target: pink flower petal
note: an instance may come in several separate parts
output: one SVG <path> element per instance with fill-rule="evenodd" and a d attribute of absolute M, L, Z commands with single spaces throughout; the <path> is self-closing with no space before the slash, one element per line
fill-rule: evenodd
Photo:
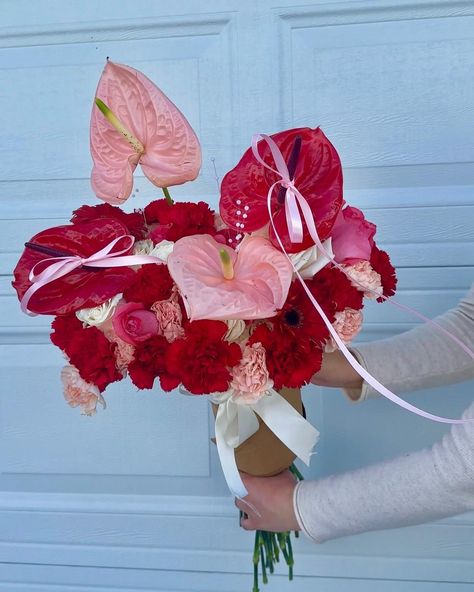
<path fill-rule="evenodd" d="M 195 179 L 201 166 L 201 151 L 199 142 L 193 130 L 185 118 L 173 103 L 142 73 L 129 67 L 108 61 L 99 82 L 96 94 L 111 110 L 128 130 L 141 142 L 145 150 L 143 154 L 136 152 L 129 142 L 106 120 L 104 116 L 94 104 L 91 117 L 90 140 L 91 152 L 94 163 L 91 180 L 93 189 L 98 197 L 110 203 L 121 204 L 129 197 L 133 186 L 133 173 L 139 161 L 144 173 L 152 183 L 159 187 L 176 185 Z"/>
<path fill-rule="evenodd" d="M 208 235 L 196 235 L 181 239 L 175 243 L 174 249 L 168 259 L 169 270 L 183 297 L 189 317 L 193 320 L 206 319 L 216 320 L 249 319 L 261 319 L 274 316 L 284 304 L 292 278 L 292 269 L 285 255 L 272 246 L 267 239 L 260 237 L 251 237 L 242 242 L 238 254 L 232 249 L 221 244 Z M 234 279 L 226 280 L 223 275 L 219 253 L 224 248 L 229 254 L 234 267 Z"/>

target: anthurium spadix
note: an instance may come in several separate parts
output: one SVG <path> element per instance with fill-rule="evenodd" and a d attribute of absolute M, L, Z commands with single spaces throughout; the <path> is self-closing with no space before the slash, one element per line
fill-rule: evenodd
<path fill-rule="evenodd" d="M 194 180 L 198 175 L 201 164 L 201 148 L 195 132 L 178 108 L 142 73 L 130 67 L 108 61 L 98 84 L 91 117 L 90 136 L 91 153 L 94 164 L 91 177 L 93 190 L 99 198 L 112 204 L 121 204 L 130 196 L 133 186 L 133 172 L 139 163 L 147 178 L 155 185 L 163 188 Z"/>

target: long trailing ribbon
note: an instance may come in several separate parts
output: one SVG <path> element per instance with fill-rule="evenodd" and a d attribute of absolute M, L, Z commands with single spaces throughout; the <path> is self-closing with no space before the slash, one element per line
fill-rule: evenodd
<path fill-rule="evenodd" d="M 287 166 L 280 150 L 272 138 L 264 134 L 257 134 L 252 137 L 252 152 L 259 163 L 280 177 L 269 189 L 267 197 L 267 207 L 274 232 L 280 247 L 290 262 L 298 279 L 303 287 L 308 297 L 326 325 L 331 335 L 348 362 L 361 377 L 378 392 L 396 404 L 409 411 L 428 419 L 438 422 L 452 424 L 466 423 L 470 420 L 444 418 L 424 411 L 400 398 L 377 380 L 358 362 L 339 336 L 319 304 L 311 293 L 300 274 L 293 264 L 283 245 L 273 220 L 271 202 L 273 191 L 278 185 L 286 188 L 285 197 L 285 211 L 290 240 L 294 243 L 302 243 L 303 235 L 303 228 L 302 219 L 298 206 L 299 205 L 311 237 L 316 245 L 327 258 L 353 282 L 354 280 L 324 247 L 319 237 L 311 209 L 307 201 L 299 191 L 290 177 Z M 384 296 L 384 300 L 395 306 L 413 314 L 436 327 L 456 343 L 474 360 L 474 353 L 460 340 L 436 322 L 410 308 Z M 258 148 L 258 143 L 260 139 L 264 140 L 269 147 L 275 163 L 276 169 L 267 164 L 260 155 Z M 355 281 L 364 291 L 375 293 L 374 291 Z"/>
<path fill-rule="evenodd" d="M 134 244 L 135 238 L 131 235 L 122 235 L 112 241 L 102 249 L 88 257 L 83 258 L 77 255 L 52 257 L 41 260 L 30 270 L 29 279 L 32 284 L 21 298 L 21 311 L 33 317 L 35 313 L 28 310 L 28 304 L 34 293 L 44 286 L 83 266 L 102 268 L 159 263 L 163 263 L 159 258 L 147 255 L 122 255 L 129 251 Z M 126 246 L 119 250 L 114 251 L 114 247 L 122 240 L 126 240 Z"/>
<path fill-rule="evenodd" d="M 218 405 L 215 426 L 216 443 L 220 461 L 227 484 L 233 495 L 239 498 L 244 498 L 248 493 L 240 476 L 235 457 L 235 449 L 260 429 L 257 414 L 282 442 L 297 456 L 306 464 L 309 465 L 311 453 L 319 437 L 319 432 L 276 391 L 272 389 L 254 404 L 240 404 L 234 401 L 231 393 L 217 393 L 211 396 L 211 401 Z"/>

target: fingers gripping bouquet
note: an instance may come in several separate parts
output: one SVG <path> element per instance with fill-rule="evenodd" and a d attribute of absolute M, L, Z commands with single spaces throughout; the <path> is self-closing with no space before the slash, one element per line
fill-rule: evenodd
<path fill-rule="evenodd" d="M 337 152 L 320 129 L 301 128 L 284 131 L 271 136 L 256 136 L 236 167 L 223 177 L 219 214 L 203 202 L 173 203 L 168 187 L 194 180 L 200 170 L 201 154 L 198 138 L 182 114 L 151 81 L 138 71 L 108 61 L 100 80 L 91 119 L 92 187 L 104 204 L 81 207 L 73 212 L 70 224 L 44 230 L 29 240 L 15 270 L 13 283 L 25 313 L 53 315 L 51 341 L 63 351 L 68 363 L 62 372 L 65 399 L 87 415 L 94 415 L 99 405 L 105 407 L 104 393 L 108 385 L 128 377 L 138 389 L 152 389 L 157 383 L 166 392 L 179 387 L 190 395 L 209 395 L 216 415 L 216 443 L 224 473 L 233 494 L 244 499 L 246 493 L 238 469 L 257 475 L 273 475 L 289 467 L 297 456 L 307 463 L 319 433 L 302 416 L 300 390 L 321 367 L 322 354 L 352 340 L 361 328 L 364 297 L 382 300 L 393 294 L 397 280 L 388 256 L 373 242 L 376 229 L 359 210 L 343 203 L 341 165 Z M 258 533 L 254 556 L 256 578 L 260 556 L 264 577 L 281 552 L 291 569 L 293 562 L 289 533 Z M 139 165 L 152 183 L 163 190 L 164 196 L 141 209 L 128 214 L 118 207 L 131 195 L 134 169 Z"/>

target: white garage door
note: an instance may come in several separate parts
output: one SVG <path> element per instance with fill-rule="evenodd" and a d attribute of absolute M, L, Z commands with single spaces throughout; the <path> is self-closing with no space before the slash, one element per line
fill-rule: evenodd
<path fill-rule="evenodd" d="M 301 4 L 301 0 L 114 1 L 0 0 L 0 303 L 0 591 L 17 591 L 251 591 L 251 536 L 240 529 L 209 438 L 212 429 L 206 401 L 153 392 L 137 393 L 126 383 L 109 390 L 107 411 L 89 419 L 64 405 L 59 384 L 60 355 L 48 342 L 48 319 L 22 317 L 9 281 L 23 241 L 42 228 L 63 223 L 74 207 L 94 201 L 89 185 L 88 127 L 91 99 L 106 56 L 144 71 L 179 105 L 200 135 L 205 163 L 198 182 L 175 189 L 175 197 L 218 201 L 212 159 L 220 176 L 235 164 L 254 132 L 270 133 L 293 126 L 321 126 L 339 150 L 345 169 L 346 197 L 379 225 L 379 241 L 390 251 L 399 270 L 400 300 L 431 316 L 454 304 L 472 282 L 474 261 L 474 1 L 374 0 Z M 467 515 L 435 524 L 349 538 L 317 546 L 300 539 L 297 545 L 296 582 L 288 583 L 282 569 L 268 586 L 269 591 L 387 592 L 468 591 L 474 584 L 474 517 Z M 427 445 L 445 430 L 378 400 L 359 406 L 348 405 L 342 395 L 308 388 L 305 399 L 311 418 L 323 435 L 308 478 L 342 471 Z M 453 417 L 472 399 L 472 383 L 413 396 L 416 404 Z M 385 305 L 368 311 L 364 339 L 374 339 L 410 328 L 414 320 Z M 152 186 L 139 177 L 132 207 L 142 206 L 157 194 Z"/>

